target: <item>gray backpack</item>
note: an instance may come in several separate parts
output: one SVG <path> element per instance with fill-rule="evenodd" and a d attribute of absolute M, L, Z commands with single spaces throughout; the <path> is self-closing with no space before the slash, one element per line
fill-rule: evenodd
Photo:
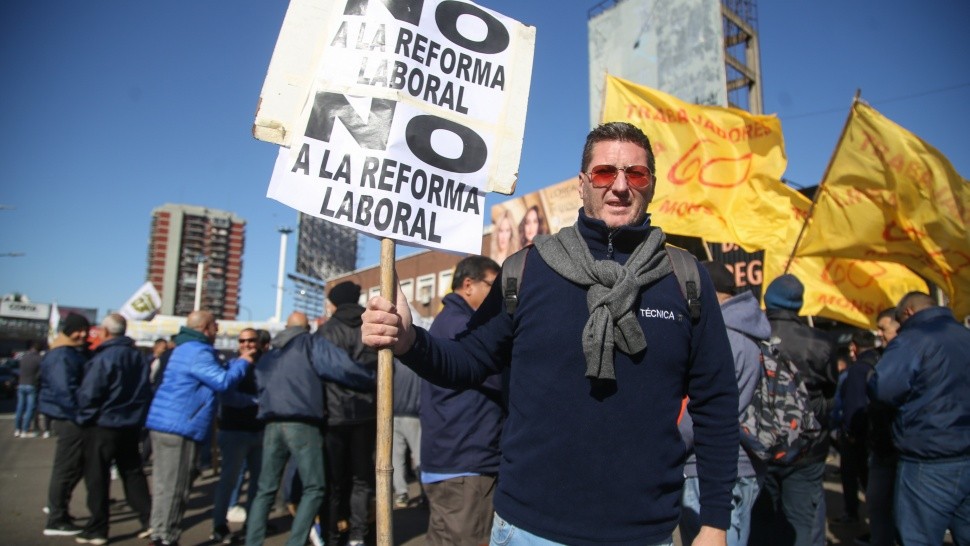
<path fill-rule="evenodd" d="M 777 347 L 778 337 L 767 342 L 751 338 L 760 347 L 763 376 L 741 421 L 740 440 L 748 452 L 763 461 L 781 465 L 789 465 L 799 460 L 823 433 L 822 427 L 811 408 L 809 394 L 796 364 L 782 354 Z"/>

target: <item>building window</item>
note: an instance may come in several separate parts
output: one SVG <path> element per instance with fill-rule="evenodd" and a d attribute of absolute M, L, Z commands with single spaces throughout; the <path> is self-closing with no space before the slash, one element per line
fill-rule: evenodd
<path fill-rule="evenodd" d="M 450 269 L 439 272 L 438 276 L 438 297 L 442 298 L 451 291 L 451 288 L 454 270 L 453 269 Z"/>
<path fill-rule="evenodd" d="M 435 291 L 435 274 L 418 277 L 417 282 L 417 289 L 416 302 L 422 305 L 429 305 L 434 297 Z"/>
<path fill-rule="evenodd" d="M 403 279 L 400 284 L 404 295 L 409 302 L 414 300 L 414 279 Z"/>

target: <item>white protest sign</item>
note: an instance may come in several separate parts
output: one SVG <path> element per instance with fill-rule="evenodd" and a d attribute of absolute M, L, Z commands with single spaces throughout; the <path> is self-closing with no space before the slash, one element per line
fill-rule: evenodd
<path fill-rule="evenodd" d="M 289 135 L 289 149 L 280 149 L 267 195 L 301 211 L 371 234 L 420 246 L 465 252 L 479 253 L 486 191 L 512 191 L 518 167 L 534 45 L 534 29 L 469 2 L 456 0 L 348 0 L 329 3 L 332 9 L 316 12 L 325 36 L 320 56 L 303 56 L 318 62 L 298 123 L 285 124 L 269 115 L 273 109 L 285 118 L 285 107 L 260 105 L 254 135 L 268 127 L 283 127 L 274 135 Z M 268 93 L 275 64 L 282 63 L 279 51 L 275 52 L 261 100 L 284 95 Z M 292 0 L 296 7 L 306 14 L 306 0 Z M 290 12 L 276 49 L 285 45 L 284 37 Z"/>

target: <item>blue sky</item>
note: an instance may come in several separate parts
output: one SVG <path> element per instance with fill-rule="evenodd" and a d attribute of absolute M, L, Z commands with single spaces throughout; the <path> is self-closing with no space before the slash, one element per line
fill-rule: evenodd
<path fill-rule="evenodd" d="M 296 212 L 265 197 L 277 147 L 253 139 L 250 132 L 257 100 L 287 4 L 282 0 L 177 0 L 158 2 L 46 0 L 3 4 L 0 8 L 0 108 L 4 122 L 0 146 L 0 254 L 23 252 L 21 257 L 0 256 L 0 293 L 22 292 L 35 301 L 98 308 L 102 314 L 121 305 L 145 279 L 151 209 L 167 202 L 186 203 L 233 211 L 247 220 L 240 319 L 264 319 L 273 315 L 279 242 L 276 226 L 296 224 Z M 765 110 L 781 117 L 789 161 L 785 177 L 801 185 L 814 185 L 820 179 L 837 140 L 856 89 L 881 112 L 939 149 L 964 177 L 970 176 L 967 130 L 970 125 L 970 40 L 970 4 L 962 0 L 900 1 L 826 0 L 799 2 L 761 0 L 758 11 Z M 530 192 L 572 176 L 588 126 L 587 11 L 597 3 L 589 0 L 538 1 L 481 0 L 480 4 L 537 27 L 537 44 L 517 195 Z M 378 262 L 377 244 L 370 240 L 361 247 L 360 266 Z M 295 266 L 295 238 L 290 237 L 287 271 Z M 488 206 L 506 198 L 490 195 Z"/>

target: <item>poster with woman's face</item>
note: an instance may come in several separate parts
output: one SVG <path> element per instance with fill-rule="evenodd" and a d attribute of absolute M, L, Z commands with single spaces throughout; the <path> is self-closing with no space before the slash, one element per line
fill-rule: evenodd
<path fill-rule="evenodd" d="M 540 234 L 545 234 L 549 232 L 548 225 L 545 220 L 545 216 L 542 211 L 541 203 L 534 199 L 535 202 L 529 203 L 530 200 L 526 199 L 527 206 L 518 227 L 519 239 L 519 243 L 522 248 L 533 243 L 536 236 Z M 534 194 L 529 195 L 534 196 Z"/>
<path fill-rule="evenodd" d="M 501 206 L 493 207 L 493 227 L 491 237 L 491 243 L 489 256 L 494 260 L 501 265 L 507 257 L 519 249 L 517 234 L 517 223 L 511 210 Z"/>
<path fill-rule="evenodd" d="M 575 177 L 536 192 L 492 206 L 492 231 L 489 257 L 501 264 L 509 255 L 532 243 L 537 235 L 554 233 L 575 222 L 581 202 L 578 197 Z"/>

